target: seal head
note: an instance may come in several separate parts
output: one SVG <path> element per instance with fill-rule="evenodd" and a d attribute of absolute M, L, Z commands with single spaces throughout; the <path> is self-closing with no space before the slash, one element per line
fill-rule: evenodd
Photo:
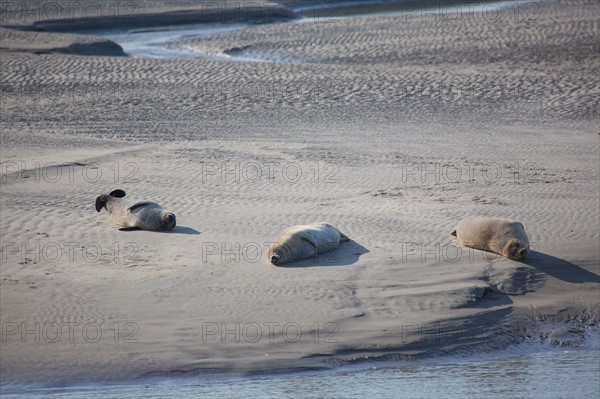
<path fill-rule="evenodd" d="M 524 259 L 528 254 L 528 245 L 524 245 L 517 238 L 513 238 L 506 244 L 502 252 L 503 255 L 512 260 L 518 261 Z"/>
<path fill-rule="evenodd" d="M 176 225 L 176 219 L 175 215 L 171 212 L 166 211 L 162 211 L 161 214 L 162 226 L 161 230 L 168 231 L 172 230 Z"/>

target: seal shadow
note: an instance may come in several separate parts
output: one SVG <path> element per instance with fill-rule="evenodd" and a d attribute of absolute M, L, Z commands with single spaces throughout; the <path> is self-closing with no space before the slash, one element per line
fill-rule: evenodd
<path fill-rule="evenodd" d="M 317 255 L 318 256 L 284 264 L 279 267 L 287 268 L 325 267 L 328 266 L 346 266 L 356 263 L 362 255 L 369 252 L 365 247 L 354 241 L 350 239 L 350 241 L 340 243 L 337 249 Z"/>
<path fill-rule="evenodd" d="M 176 226 L 173 230 L 163 233 L 172 234 L 178 234 L 197 235 L 201 234 L 201 232 L 189 227 L 181 226 Z M 127 232 L 132 231 L 142 231 L 142 230 L 136 227 L 127 227 L 125 228 L 120 228 L 119 231 L 123 231 Z"/>
<path fill-rule="evenodd" d="M 535 251 L 531 251 L 529 256 L 520 261 L 546 274 L 563 281 L 571 283 L 585 283 L 589 282 L 596 283 L 600 283 L 600 276 L 584 269 L 568 261 L 550 255 Z"/>
<path fill-rule="evenodd" d="M 177 226 L 168 233 L 175 234 L 180 234 L 197 235 L 201 234 L 201 232 L 197 230 L 190 227 L 182 226 Z"/>

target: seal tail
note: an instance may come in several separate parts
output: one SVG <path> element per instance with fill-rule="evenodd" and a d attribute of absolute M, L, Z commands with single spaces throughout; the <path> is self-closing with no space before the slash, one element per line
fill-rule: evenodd
<path fill-rule="evenodd" d="M 109 194 L 111 197 L 122 198 L 126 196 L 126 194 L 123 190 L 119 189 L 115 189 L 117 190 L 114 190 Z"/>
<path fill-rule="evenodd" d="M 95 207 L 98 213 L 99 212 L 100 212 L 102 208 L 106 208 L 106 204 L 111 197 L 108 195 L 105 194 L 101 195 L 96 198 Z"/>

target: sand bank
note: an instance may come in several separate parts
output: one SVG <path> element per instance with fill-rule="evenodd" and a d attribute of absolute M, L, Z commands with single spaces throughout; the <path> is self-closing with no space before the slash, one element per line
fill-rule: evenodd
<path fill-rule="evenodd" d="M 236 47 L 255 54 L 294 62 L 231 62 L 11 53 L 2 56 L 2 157 L 1 236 L 2 378 L 6 381 L 30 381 L 56 384 L 167 375 L 225 372 L 257 373 L 329 367 L 379 358 L 385 360 L 496 349 L 527 339 L 548 338 L 535 332 L 537 321 L 554 319 L 588 328 L 598 324 L 599 229 L 598 184 L 598 33 L 593 28 L 595 2 L 542 2 L 532 19 L 469 19 L 461 23 L 410 16 L 374 17 L 285 25 L 256 25 L 187 43 L 200 51 L 219 52 Z M 536 251 L 523 263 L 460 248 L 449 234 L 459 219 L 469 215 L 510 217 L 522 221 Z M 354 240 L 315 262 L 306 261 L 279 269 L 265 262 L 267 244 L 285 227 L 320 220 L 332 223 Z M 107 215 L 94 211 L 95 196 L 120 187 L 133 196 L 155 200 L 176 213 L 179 226 L 170 234 L 118 231 Z M 41 32 L 36 40 L 53 42 L 54 36 Z"/>
<path fill-rule="evenodd" d="M 93 56 L 124 56 L 125 54 L 119 45 L 109 40 L 98 37 L 68 34 L 44 33 L 14 30 L 12 29 L 0 28 L 0 41 L 1 39 L 0 51 L 4 54 L 11 52 L 19 52 L 30 53 L 38 55 L 43 54 L 58 53 Z"/>

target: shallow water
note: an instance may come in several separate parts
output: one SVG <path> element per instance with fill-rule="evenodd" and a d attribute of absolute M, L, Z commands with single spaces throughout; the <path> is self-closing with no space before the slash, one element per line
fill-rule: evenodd
<path fill-rule="evenodd" d="M 128 30 L 124 29 L 78 30 L 77 33 L 102 36 L 120 45 L 128 56 L 138 57 L 172 59 L 191 59 L 196 58 L 209 60 L 232 61 L 271 62 L 287 63 L 291 60 L 255 55 L 251 56 L 220 54 L 205 54 L 186 47 L 182 42 L 188 39 L 245 29 L 252 25 L 241 21 L 234 24 L 204 23 L 193 25 L 183 25 L 163 26 L 156 28 Z M 427 14 L 437 14 L 457 23 L 464 19 L 472 18 L 477 14 L 494 16 L 522 4 L 531 4 L 530 0 L 506 0 L 498 2 L 462 4 L 459 2 L 446 5 L 428 2 L 413 2 L 409 4 L 414 8 L 408 8 L 408 3 L 395 0 L 367 0 L 352 2 L 342 1 L 319 2 L 293 8 L 299 18 L 292 21 L 278 23 L 310 23 L 333 19 L 398 15 L 403 14 L 420 15 Z"/>
<path fill-rule="evenodd" d="M 598 398 L 600 394 L 600 349 L 595 345 L 586 349 L 566 350 L 539 346 L 541 351 L 531 352 L 531 346 L 514 351 L 468 358 L 444 357 L 427 360 L 372 364 L 321 372 L 312 372 L 254 377 L 226 376 L 210 376 L 179 378 L 159 378 L 127 383 L 50 389 L 46 388 L 4 387 L 2 398 L 39 398 L 44 397 L 85 398 L 162 398 L 166 397 L 189 398 L 283 398 L 287 397 L 302 398 L 340 397 L 347 398 L 484 398 L 488 399 L 503 398 Z"/>
<path fill-rule="evenodd" d="M 247 24 L 233 24 L 229 25 L 217 24 L 199 24 L 197 25 L 188 25 L 168 26 L 152 29 L 141 29 L 131 30 L 115 29 L 79 31 L 81 33 L 102 36 L 120 45 L 125 53 L 130 56 L 137 57 L 160 58 L 170 58 L 183 59 L 188 58 L 219 59 L 227 59 L 226 54 L 222 57 L 212 57 L 208 55 L 204 55 L 181 46 L 175 46 L 174 44 L 191 37 L 197 38 L 209 35 L 228 32 L 246 28 Z"/>

